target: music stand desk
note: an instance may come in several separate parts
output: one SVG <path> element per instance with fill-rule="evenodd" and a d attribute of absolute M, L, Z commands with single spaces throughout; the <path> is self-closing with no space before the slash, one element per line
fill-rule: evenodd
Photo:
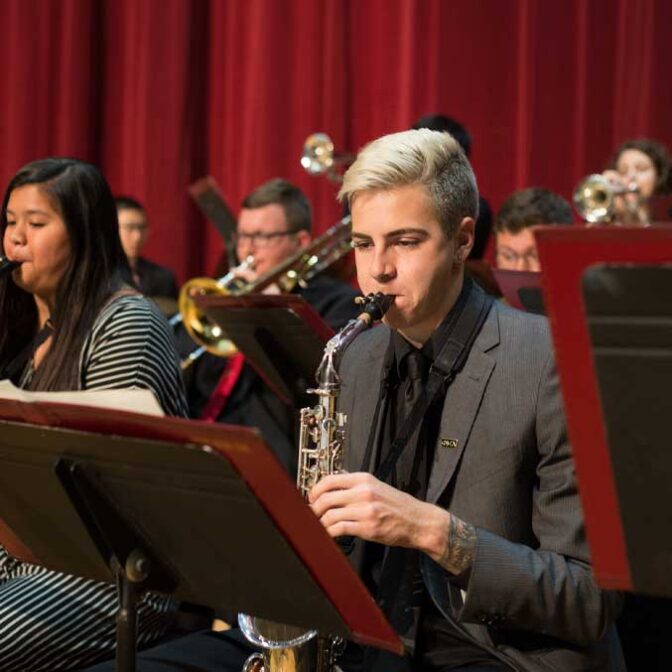
<path fill-rule="evenodd" d="M 615 486 L 627 549 L 632 586 L 636 592 L 650 595 L 672 597 L 672 509 L 669 498 L 672 488 L 672 443 L 670 439 L 670 420 L 672 413 L 672 264 L 650 266 L 610 264 L 590 267 L 583 277 L 583 294 L 610 454 L 614 474 Z"/>
<path fill-rule="evenodd" d="M 252 366 L 281 400 L 297 408 L 310 402 L 305 393 L 306 389 L 314 386 L 315 374 L 321 360 L 325 344 L 334 333 L 311 306 L 300 296 L 289 294 L 278 295 L 248 294 L 240 296 L 214 296 L 196 297 L 195 301 L 208 317 L 219 325 L 244 355 Z"/>
<path fill-rule="evenodd" d="M 63 471 L 77 479 L 75 491 L 95 490 L 78 503 L 102 504 L 91 513 L 111 522 L 107 541 L 116 541 L 117 559 L 123 567 L 135 544 L 141 545 L 152 561 L 148 587 L 174 594 L 177 598 L 221 610 L 235 610 L 336 635 L 399 652 L 402 645 L 344 556 L 306 505 L 285 472 L 254 430 L 169 418 L 158 418 L 132 413 L 53 403 L 28 403 L 0 400 L 0 516 L 40 563 L 51 569 L 100 581 L 113 581 L 108 560 L 91 529 L 64 482 Z"/>
<path fill-rule="evenodd" d="M 493 274 L 507 303 L 517 309 L 540 314 L 544 313 L 543 295 L 540 288 L 540 272 L 493 269 Z"/>
<path fill-rule="evenodd" d="M 628 548 L 614 475 L 615 464 L 610 453 L 600 400 L 582 292 L 584 272 L 592 266 L 605 263 L 658 265 L 668 263 L 672 258 L 672 227 L 652 227 L 644 229 L 612 227 L 597 228 L 549 227 L 535 232 L 543 271 L 541 280 L 553 338 L 568 427 L 591 551 L 593 570 L 599 584 L 604 588 L 634 590 L 638 588 L 632 572 L 631 560 L 638 552 L 638 548 Z"/>

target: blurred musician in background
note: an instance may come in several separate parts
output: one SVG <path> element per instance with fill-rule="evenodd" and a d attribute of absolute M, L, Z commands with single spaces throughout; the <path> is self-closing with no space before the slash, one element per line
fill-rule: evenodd
<path fill-rule="evenodd" d="M 132 197 L 126 196 L 117 196 L 115 200 L 119 223 L 119 234 L 123 248 L 128 260 L 134 283 L 142 293 L 151 298 L 166 299 L 177 299 L 178 292 L 175 275 L 172 271 L 141 256 L 141 252 L 148 238 L 150 228 L 146 213 L 141 203 Z"/>
<path fill-rule="evenodd" d="M 240 354 L 229 360 L 205 353 L 184 374 L 191 417 L 226 423 L 257 427 L 265 440 L 292 473 L 296 466 L 296 410 L 282 402 L 249 365 L 242 363 Z M 246 270 L 240 274 L 248 281 L 265 274 L 311 243 L 311 205 L 300 189 L 286 180 L 275 178 L 257 187 L 243 200 L 237 226 L 236 250 L 239 261 L 254 256 L 254 270 Z M 353 298 L 358 294 L 352 287 L 323 273 L 311 280 L 305 288 L 298 287 L 295 292 L 303 297 L 333 329 L 339 329 L 358 312 Z M 196 347 L 183 329 L 178 334 L 179 350 L 184 356 Z M 242 369 L 236 374 L 234 368 L 242 365 Z"/>
<path fill-rule="evenodd" d="M 0 282 L 0 376 L 26 389 L 42 391 L 140 388 L 152 390 L 167 415 L 186 416 L 186 401 L 175 349 L 166 323 L 154 305 L 123 282 L 129 268 L 120 242 L 115 203 L 104 178 L 94 166 L 74 159 L 50 158 L 27 164 L 14 176 L 5 193 L 0 221 L 3 255 L 23 263 Z M 29 672 L 35 670 L 70 670 L 114 655 L 118 593 L 115 586 L 58 573 L 15 559 L 0 545 L 0 668 L 5 672 Z M 162 636 L 172 619 L 174 600 L 149 593 L 141 602 L 139 612 L 139 639 L 145 645 Z"/>
<path fill-rule="evenodd" d="M 651 222 L 650 201 L 653 196 L 668 194 L 672 189 L 672 165 L 669 153 L 661 143 L 648 139 L 635 139 L 623 142 L 614 152 L 604 176 L 626 188 L 636 186 L 638 190 L 637 194 L 618 195 L 615 200 L 615 220 L 628 224 L 635 216 L 638 222 Z M 634 204 L 635 210 L 630 209 L 627 204 Z"/>
<path fill-rule="evenodd" d="M 466 156 L 470 159 L 472 142 L 470 133 L 464 125 L 450 117 L 438 114 L 428 114 L 417 120 L 412 128 L 417 129 L 425 128 L 449 133 L 460 145 Z M 479 193 L 478 215 L 476 221 L 475 238 L 473 247 L 470 254 L 470 259 L 476 260 L 483 259 L 490 239 L 492 227 L 492 211 L 488 201 Z"/>
<path fill-rule="evenodd" d="M 532 227 L 539 225 L 572 224 L 572 210 L 570 205 L 564 198 L 545 188 L 527 188 L 513 193 L 504 202 L 497 215 L 495 224 L 496 246 L 496 267 L 503 270 L 528 271 L 541 271 Z"/>

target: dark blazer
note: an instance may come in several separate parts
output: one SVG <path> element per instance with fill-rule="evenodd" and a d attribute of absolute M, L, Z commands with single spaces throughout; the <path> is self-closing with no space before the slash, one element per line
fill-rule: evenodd
<path fill-rule="evenodd" d="M 151 298 L 158 297 L 165 297 L 177 299 L 178 293 L 176 278 L 172 270 L 140 257 L 137 263 L 137 274 L 140 280 L 140 284 L 139 288 L 142 293 Z"/>
<path fill-rule="evenodd" d="M 448 586 L 453 578 L 425 555 L 421 558 L 423 578 L 431 596 L 445 616 L 516 669 L 569 671 L 619 669 L 608 665 L 606 632 L 620 608 L 620 596 L 599 590 L 592 576 L 589 554 L 546 319 L 516 311 L 495 302 L 464 366 L 447 392 L 426 500 L 443 507 L 477 527 L 477 546 L 462 608 L 451 607 Z M 361 465 L 379 391 L 383 358 L 391 336 L 388 327 L 381 326 L 360 336 L 345 353 L 340 369 L 343 385 L 339 408 L 348 415 L 345 444 L 346 470 L 371 470 L 371 465 Z M 621 653 L 616 641 L 616 658 Z"/>

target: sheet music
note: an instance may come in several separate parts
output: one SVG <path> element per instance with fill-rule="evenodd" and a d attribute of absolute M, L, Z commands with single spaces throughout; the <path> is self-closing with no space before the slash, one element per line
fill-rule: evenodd
<path fill-rule="evenodd" d="M 1 380 L 0 385 L 0 399 L 20 401 L 25 403 L 42 402 L 60 403 L 127 411 L 161 417 L 165 415 L 156 398 L 150 390 L 142 389 L 102 390 L 91 390 L 60 392 L 34 392 L 21 389 L 15 386 L 8 380 Z"/>

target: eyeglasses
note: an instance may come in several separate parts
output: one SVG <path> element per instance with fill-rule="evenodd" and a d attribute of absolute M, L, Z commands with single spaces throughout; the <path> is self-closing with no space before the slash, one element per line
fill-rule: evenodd
<path fill-rule="evenodd" d="M 234 234 L 234 241 L 236 245 L 246 242 L 252 245 L 259 247 L 267 246 L 275 239 L 286 236 L 295 235 L 298 231 L 291 230 L 287 231 L 265 233 L 261 232 L 249 233 L 240 233 L 238 232 Z"/>
<path fill-rule="evenodd" d="M 522 261 L 526 267 L 532 265 L 539 264 L 538 254 L 536 249 L 529 249 L 521 253 L 508 249 L 499 249 L 496 254 L 498 262 L 498 265 L 502 266 L 502 262 L 509 266 L 517 266 Z"/>

